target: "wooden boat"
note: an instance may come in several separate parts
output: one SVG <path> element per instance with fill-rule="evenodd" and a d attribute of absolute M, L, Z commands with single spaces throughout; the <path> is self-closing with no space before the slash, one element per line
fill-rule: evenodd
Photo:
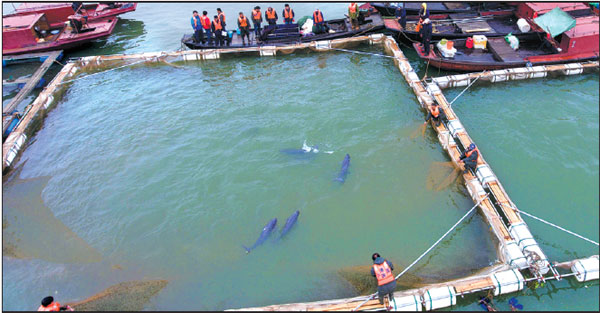
<path fill-rule="evenodd" d="M 213 41 L 212 45 L 207 43 L 203 44 L 194 42 L 193 35 L 189 34 L 184 35 L 182 39 L 182 43 L 191 49 L 212 49 L 221 48 L 221 49 L 245 47 L 290 45 L 298 43 L 325 40 L 364 35 L 380 31 L 384 29 L 384 24 L 380 15 L 376 13 L 363 15 L 361 12 L 361 18 L 359 18 L 359 30 L 352 30 L 351 23 L 348 18 L 340 19 L 336 19 L 324 21 L 331 31 L 320 34 L 302 35 L 298 24 L 279 24 L 272 26 L 267 26 L 262 30 L 262 34 L 257 39 L 252 28 L 250 31 L 250 39 L 251 43 L 244 46 L 242 43 L 242 37 L 233 31 L 228 42 L 223 46 L 217 46 Z"/>
<path fill-rule="evenodd" d="M 500 15 L 509 14 L 513 12 L 515 8 L 513 5 L 501 2 L 427 2 L 427 7 L 430 14 L 430 18 L 443 18 L 443 16 L 452 13 L 480 13 L 484 16 L 489 15 Z M 371 2 L 370 5 L 377 9 L 381 14 L 383 16 L 395 16 L 395 11 L 398 5 L 394 5 L 388 2 Z M 404 2 L 406 12 L 407 16 L 413 16 L 418 15 L 421 8 L 421 2 Z"/>
<path fill-rule="evenodd" d="M 117 22 L 118 17 L 111 17 L 94 21 L 89 21 L 86 27 L 78 31 L 64 24 L 64 23 L 57 27 L 51 27 L 47 20 L 45 14 L 36 13 L 27 15 L 18 15 L 7 17 L 3 17 L 3 54 L 7 55 L 55 50 L 63 50 L 72 48 L 97 39 L 109 36 L 112 32 Z"/>
<path fill-rule="evenodd" d="M 51 27 L 58 27 L 68 20 L 68 16 L 72 15 L 75 13 L 72 7 L 72 3 L 50 3 L 46 2 L 34 3 L 25 2 L 16 8 L 15 12 L 2 17 L 6 17 L 41 13 L 44 13 Z M 88 17 L 88 22 L 118 15 L 136 10 L 137 3 L 133 2 L 116 2 L 112 5 L 100 2 L 100 3 L 82 5 L 82 11 L 83 15 Z"/>
<path fill-rule="evenodd" d="M 433 30 L 431 40 L 438 41 L 444 38 L 451 40 L 470 37 L 474 35 L 484 35 L 487 37 L 497 37 L 504 36 L 511 33 L 521 39 L 526 39 L 530 37 L 537 37 L 540 31 L 521 32 L 517 24 L 518 17 L 513 14 L 501 16 L 481 16 L 471 13 L 465 14 L 449 14 L 449 19 L 431 19 L 432 26 Z M 419 32 L 415 29 L 417 25 L 417 21 L 408 21 L 404 30 L 395 18 L 384 18 L 385 28 L 395 34 L 397 39 L 407 42 L 421 40 Z"/>
<path fill-rule="evenodd" d="M 520 42 L 518 50 L 513 50 L 503 38 L 488 38 L 487 49 L 470 49 L 465 46 L 466 39 L 459 39 L 454 41 L 454 47 L 458 50 L 453 58 L 445 58 L 433 44 L 428 56 L 423 54 L 421 44 L 417 43 L 412 45 L 421 59 L 427 62 L 432 66 L 447 70 L 462 71 L 480 71 L 529 66 L 598 60 L 599 52 L 599 31 L 598 26 L 599 16 L 586 16 L 578 19 L 575 27 L 563 33 L 558 40 L 549 39 L 544 36 L 534 39 L 524 40 Z"/>

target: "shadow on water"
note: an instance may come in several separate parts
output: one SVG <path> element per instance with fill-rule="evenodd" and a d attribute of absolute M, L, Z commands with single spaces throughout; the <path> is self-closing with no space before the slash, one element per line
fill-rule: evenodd
<path fill-rule="evenodd" d="M 148 281 L 134 281 L 124 282 L 114 285 L 87 299 L 80 301 L 67 304 L 77 311 L 141 311 L 149 300 L 160 291 L 168 284 L 168 280 L 150 280 Z"/>
<path fill-rule="evenodd" d="M 49 208 L 44 205 L 41 194 L 51 177 L 40 177 L 28 179 L 18 178 L 20 171 L 16 170 L 12 179 L 3 183 L 3 223 L 2 227 L 3 235 L 3 255 L 18 258 L 35 258 L 60 263 L 84 263 L 99 262 L 102 258 L 101 254 L 73 232 L 57 218 Z"/>

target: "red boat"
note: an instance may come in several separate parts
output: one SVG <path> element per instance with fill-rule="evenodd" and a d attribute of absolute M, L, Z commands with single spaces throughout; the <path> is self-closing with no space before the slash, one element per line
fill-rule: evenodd
<path fill-rule="evenodd" d="M 40 14 L 18 15 L 7 17 L 3 17 L 3 38 L 2 42 L 3 54 L 7 55 L 47 51 L 52 50 L 64 50 L 72 48 L 97 39 L 109 36 L 113 31 L 118 19 L 117 17 L 111 17 L 94 21 L 90 21 L 83 27 L 72 27 L 67 25 L 63 22 L 57 27 L 51 27 L 44 13 Z"/>
<path fill-rule="evenodd" d="M 413 45 L 419 57 L 431 65 L 442 69 L 458 71 L 478 71 L 551 64 L 571 62 L 581 62 L 599 59 L 599 19 L 597 15 L 575 18 L 575 26 L 552 39 L 545 36 L 521 41 L 517 50 L 512 49 L 504 38 L 488 38 L 486 49 L 479 49 L 467 48 L 466 39 L 454 40 L 454 47 L 457 51 L 453 58 L 443 57 L 437 47 L 431 47 L 429 55 L 424 55 L 421 45 L 417 43 Z"/>
<path fill-rule="evenodd" d="M 69 16 L 75 13 L 72 7 L 72 3 L 30 3 L 26 2 L 17 7 L 14 13 L 3 16 L 5 17 L 9 17 L 21 15 L 27 15 L 39 13 L 45 13 L 50 27 L 56 27 L 66 22 Z M 83 4 L 81 8 L 81 14 L 88 17 L 88 22 L 115 16 L 136 10 L 137 3 L 131 2 L 116 2 L 112 5 L 104 3 L 88 4 Z"/>

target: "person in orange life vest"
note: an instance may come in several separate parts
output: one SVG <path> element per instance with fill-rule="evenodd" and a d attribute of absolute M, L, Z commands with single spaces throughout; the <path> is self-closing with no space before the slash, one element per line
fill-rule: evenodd
<path fill-rule="evenodd" d="M 377 278 L 378 286 L 378 296 L 380 304 L 383 304 L 383 300 L 385 295 L 389 295 L 389 299 L 393 299 L 393 294 L 396 287 L 396 281 L 394 276 L 392 272 L 394 268 L 391 262 L 382 258 L 377 252 L 372 255 L 373 265 L 371 269 L 371 275 Z"/>
<path fill-rule="evenodd" d="M 316 25 L 316 30 L 315 34 L 318 34 L 326 32 L 325 24 L 322 12 L 318 9 L 316 9 L 313 14 L 313 20 L 315 27 Z"/>
<path fill-rule="evenodd" d="M 42 299 L 41 304 L 37 311 L 64 311 L 68 310 L 69 311 L 73 311 L 73 310 L 70 306 L 66 305 L 67 306 L 61 306 L 60 303 L 54 301 L 54 299 L 51 295 Z"/>
<path fill-rule="evenodd" d="M 216 39 L 215 45 L 218 46 L 223 46 L 224 41 L 224 37 L 222 33 L 223 32 L 223 28 L 221 22 L 221 21 L 217 15 L 214 15 L 214 18 L 211 24 L 211 29 L 212 31 L 215 35 L 215 41 Z"/>
<path fill-rule="evenodd" d="M 225 15 L 220 8 L 217 8 L 217 14 L 221 22 L 221 23 L 223 30 L 223 31 L 227 31 L 226 28 Z"/>
<path fill-rule="evenodd" d="M 212 35 L 210 18 L 207 16 L 208 12 L 203 10 L 203 14 L 200 18 L 201 23 L 207 38 L 208 38 L 208 44 L 212 44 L 213 40 Z M 207 42 L 203 38 L 203 44 Z"/>
<path fill-rule="evenodd" d="M 287 24 L 292 24 L 294 21 L 295 14 L 293 10 L 290 8 L 289 4 L 285 4 L 284 7 L 282 14 L 284 18 L 284 23 Z"/>
<path fill-rule="evenodd" d="M 255 35 L 255 38 L 259 39 L 257 38 L 260 36 L 261 28 L 261 24 L 263 20 L 262 18 L 262 14 L 260 10 L 260 6 L 256 6 L 253 11 L 252 10 L 251 16 L 253 23 Z"/>
<path fill-rule="evenodd" d="M 351 2 L 348 8 L 348 15 L 351 21 L 352 28 L 353 30 L 358 29 L 359 29 L 359 20 L 358 22 L 359 15 L 359 11 L 358 4 L 355 2 Z"/>
<path fill-rule="evenodd" d="M 435 126 L 439 126 L 442 119 L 443 118 L 445 118 L 445 114 L 443 110 L 440 108 L 438 104 L 434 102 L 432 105 L 432 107 L 428 110 L 428 114 L 426 119 L 424 123 L 425 124 L 431 119 L 433 119 Z"/>
<path fill-rule="evenodd" d="M 268 25 L 276 25 L 277 23 L 278 16 L 276 12 L 272 7 L 268 7 L 267 11 L 265 13 L 265 17 L 268 23 Z"/>
<path fill-rule="evenodd" d="M 242 12 L 239 12 L 238 25 L 239 30 L 240 28 L 240 34 L 244 45 L 246 44 L 243 37 L 247 37 L 248 41 L 248 44 L 250 44 L 249 31 L 249 20 L 244 15 Z"/>
<path fill-rule="evenodd" d="M 479 158 L 479 152 L 475 144 L 471 143 L 467 149 L 460 155 L 460 159 L 459 163 L 464 163 L 465 171 L 464 169 L 464 174 L 466 174 L 470 168 L 471 168 L 474 172 L 477 166 L 478 156 Z"/>

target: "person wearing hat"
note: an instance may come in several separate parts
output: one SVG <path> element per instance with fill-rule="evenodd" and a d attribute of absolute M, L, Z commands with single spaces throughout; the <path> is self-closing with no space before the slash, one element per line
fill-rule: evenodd
<path fill-rule="evenodd" d="M 238 27 L 240 31 L 240 35 L 242 39 L 243 45 L 245 45 L 244 37 L 247 37 L 248 41 L 248 44 L 250 44 L 249 31 L 249 20 L 244 15 L 242 12 L 239 12 L 238 25 Z"/>
<path fill-rule="evenodd" d="M 73 310 L 70 306 L 66 305 L 67 306 L 61 306 L 60 303 L 54 301 L 54 299 L 51 295 L 42 299 L 41 304 L 37 311 L 64 311 L 68 310 L 69 311 L 73 311 Z"/>
<path fill-rule="evenodd" d="M 459 160 L 460 158 L 459 163 L 464 163 L 464 168 L 465 168 L 463 173 L 466 174 L 468 171 L 470 169 L 474 171 L 476 170 L 479 154 L 479 153 L 478 149 L 474 143 L 471 143 L 465 151 L 461 154 Z"/>
<path fill-rule="evenodd" d="M 430 18 L 425 18 L 422 23 L 421 33 L 422 39 L 422 49 L 425 56 L 429 55 L 430 51 L 430 45 L 432 33 L 432 25 L 429 19 Z"/>
<path fill-rule="evenodd" d="M 434 102 L 428 111 L 428 114 L 426 119 L 424 123 L 425 125 L 431 118 L 435 124 L 436 127 L 440 126 L 440 125 L 442 118 L 445 118 L 445 114 L 443 110 L 441 109 L 440 108 L 437 102 Z"/>
<path fill-rule="evenodd" d="M 263 20 L 262 18 L 262 14 L 260 10 L 260 6 L 256 6 L 253 10 L 251 14 L 252 21 L 254 26 L 255 38 L 258 40 L 261 30 L 261 24 Z"/>
<path fill-rule="evenodd" d="M 376 277 L 378 285 L 378 296 L 380 304 L 384 304 L 384 297 L 389 295 L 389 299 L 393 299 L 393 294 L 396 287 L 396 279 L 392 273 L 393 269 L 393 264 L 389 261 L 381 257 L 377 252 L 372 255 L 373 265 L 370 272 L 372 276 Z"/>

